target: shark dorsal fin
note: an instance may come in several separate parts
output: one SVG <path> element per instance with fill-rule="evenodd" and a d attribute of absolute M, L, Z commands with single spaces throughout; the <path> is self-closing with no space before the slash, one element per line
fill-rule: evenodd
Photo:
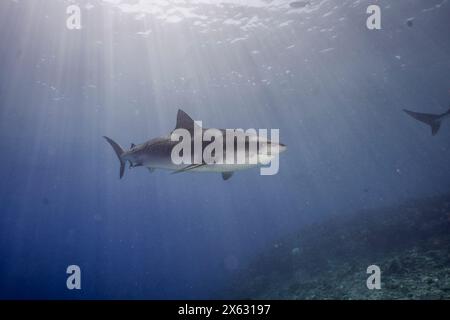
<path fill-rule="evenodd" d="M 179 109 L 177 115 L 176 129 L 185 129 L 189 131 L 193 131 L 195 126 L 197 126 L 192 118 L 186 113 L 183 110 Z"/>

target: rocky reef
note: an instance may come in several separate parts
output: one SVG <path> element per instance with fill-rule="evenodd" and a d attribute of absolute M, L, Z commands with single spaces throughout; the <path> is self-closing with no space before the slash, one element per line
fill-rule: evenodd
<path fill-rule="evenodd" d="M 279 241 L 270 249 L 262 254 L 243 272 L 238 275 L 232 285 L 231 293 L 232 297 L 242 299 L 450 299 L 450 195 L 412 201 L 400 206 L 378 210 L 366 210 L 349 215 L 331 217 L 324 222 L 304 227 L 295 234 Z M 378 265 L 381 271 L 381 290 L 368 290 L 366 283 L 368 277 L 367 270 L 368 265 Z"/>

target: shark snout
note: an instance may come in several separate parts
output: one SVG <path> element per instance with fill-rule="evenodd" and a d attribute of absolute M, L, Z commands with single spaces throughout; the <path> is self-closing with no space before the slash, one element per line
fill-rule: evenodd
<path fill-rule="evenodd" d="M 274 156 L 283 152 L 287 150 L 287 146 L 285 144 L 272 142 L 268 142 L 268 143 L 264 145 L 264 144 L 260 146 L 259 154 L 266 154 L 270 156 Z"/>
<path fill-rule="evenodd" d="M 281 153 L 287 150 L 287 146 L 284 144 L 280 143 L 279 145 L 278 143 L 278 147 L 279 153 Z"/>
<path fill-rule="evenodd" d="M 272 142 L 271 144 L 270 151 L 268 151 L 272 154 L 279 154 L 287 150 L 287 146 L 284 144 L 280 143 L 276 143 Z"/>

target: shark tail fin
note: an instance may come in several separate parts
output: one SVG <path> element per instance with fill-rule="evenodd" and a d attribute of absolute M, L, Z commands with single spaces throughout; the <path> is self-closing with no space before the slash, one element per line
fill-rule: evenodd
<path fill-rule="evenodd" d="M 120 178 L 122 178 L 124 174 L 125 168 L 125 162 L 122 158 L 123 153 L 125 152 L 121 146 L 111 139 L 105 136 L 104 137 L 114 150 L 120 162 Z"/>
<path fill-rule="evenodd" d="M 441 124 L 441 115 L 428 114 L 415 112 L 404 109 L 403 111 L 405 112 L 412 117 L 417 120 L 427 124 L 431 127 L 432 134 L 433 136 L 437 134 L 440 128 Z"/>

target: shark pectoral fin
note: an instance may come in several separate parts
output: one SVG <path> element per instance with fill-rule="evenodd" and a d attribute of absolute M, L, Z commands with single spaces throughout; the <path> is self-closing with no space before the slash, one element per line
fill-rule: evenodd
<path fill-rule="evenodd" d="M 149 172 L 149 173 L 153 173 L 155 170 L 155 168 L 147 168 Z"/>
<path fill-rule="evenodd" d="M 224 181 L 225 179 L 225 181 L 231 178 L 234 173 L 235 172 L 222 172 L 222 177 Z"/>
<path fill-rule="evenodd" d="M 203 166 L 207 164 L 201 163 L 203 164 L 192 164 L 187 166 L 187 167 L 177 170 L 171 173 L 174 174 L 190 171 L 190 170 L 198 168 Z"/>

